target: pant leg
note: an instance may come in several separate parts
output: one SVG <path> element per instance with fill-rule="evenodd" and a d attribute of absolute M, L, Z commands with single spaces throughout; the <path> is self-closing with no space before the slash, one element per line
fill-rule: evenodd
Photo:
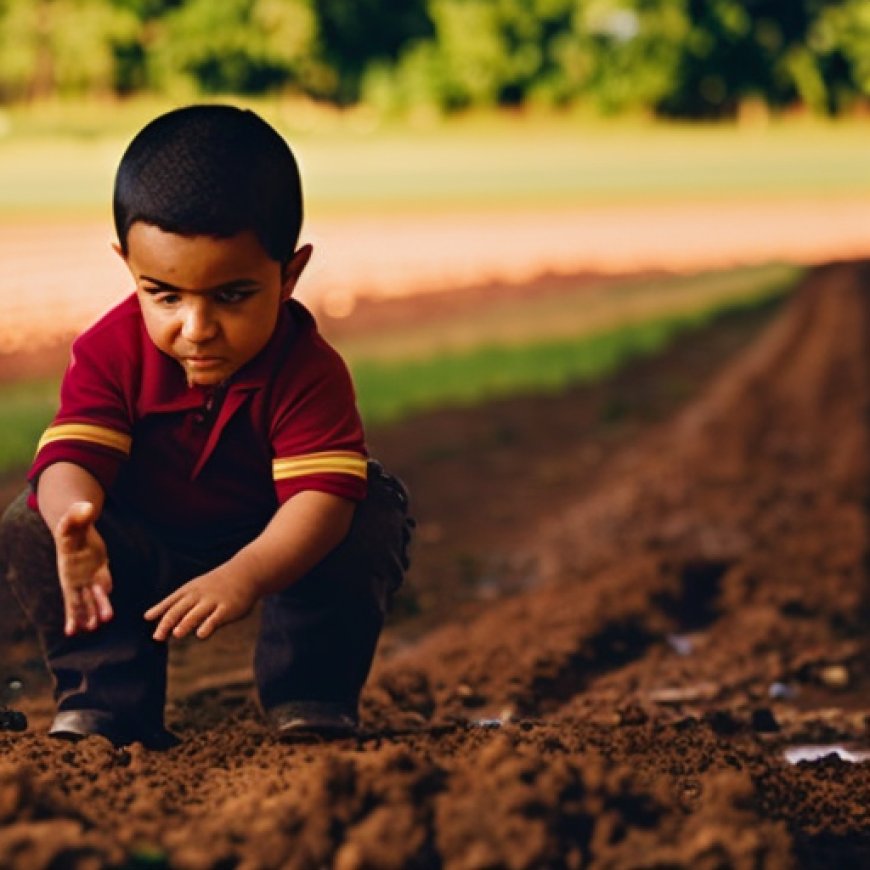
<path fill-rule="evenodd" d="M 407 553 L 413 521 L 408 514 L 408 495 L 402 483 L 384 472 L 379 463 L 369 462 L 367 496 L 357 507 L 352 526 L 345 540 L 307 575 L 285 590 L 264 599 L 260 629 L 255 651 L 255 677 L 261 703 L 266 711 L 289 701 L 319 701 L 338 705 L 356 713 L 360 691 L 368 675 L 378 639 L 392 596 L 401 584 L 408 565 Z"/>
<path fill-rule="evenodd" d="M 27 506 L 26 492 L 10 505 L 0 523 L 0 569 L 40 637 L 46 662 L 55 680 L 55 696 L 58 712 L 89 711 L 111 723 L 115 734 L 132 738 L 162 730 L 166 685 L 166 646 L 151 639 L 152 628 L 141 615 L 159 596 L 167 570 L 160 557 L 160 552 L 135 522 L 107 504 L 96 526 L 106 542 L 113 581 L 111 599 L 115 616 L 96 630 L 67 637 L 63 631 L 63 606 L 57 571 L 54 541 L 42 517 Z"/>

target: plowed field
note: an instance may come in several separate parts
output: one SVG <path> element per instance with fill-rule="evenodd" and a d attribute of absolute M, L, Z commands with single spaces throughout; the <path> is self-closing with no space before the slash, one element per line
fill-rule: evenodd
<path fill-rule="evenodd" d="M 870 264 L 844 263 L 816 269 L 778 311 L 731 319 L 648 366 L 637 366 L 604 385 L 559 396 L 509 400 L 480 410 L 436 413 L 371 436 L 374 450 L 418 492 L 419 537 L 412 579 L 384 641 L 364 699 L 362 737 L 330 744 L 281 745 L 265 731 L 252 700 L 246 646 L 253 623 L 241 624 L 203 645 L 185 644 L 174 650 L 170 723 L 184 742 L 166 753 L 114 748 L 97 737 L 67 746 L 40 735 L 50 708 L 27 634 L 8 644 L 6 666 L 26 683 L 16 704 L 30 714 L 31 731 L 0 734 L 0 865 L 7 867 L 481 868 L 800 867 L 870 866 L 870 779 L 867 766 L 835 756 L 793 764 L 785 753 L 807 744 L 867 749 L 870 688 L 867 663 L 870 388 Z"/>

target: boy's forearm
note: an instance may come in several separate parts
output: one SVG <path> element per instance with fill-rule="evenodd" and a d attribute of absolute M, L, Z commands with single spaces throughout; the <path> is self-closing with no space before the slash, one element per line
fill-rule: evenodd
<path fill-rule="evenodd" d="M 39 511 L 53 535 L 60 519 L 74 502 L 89 502 L 94 505 L 95 518 L 100 516 L 106 494 L 101 485 L 92 474 L 80 466 L 67 462 L 59 462 L 49 466 L 40 475 L 37 486 L 37 495 Z"/>
<path fill-rule="evenodd" d="M 187 582 L 145 612 L 144 619 L 158 622 L 152 637 L 163 642 L 171 636 L 181 638 L 195 631 L 197 637 L 205 639 L 223 625 L 241 618 L 248 614 L 258 598 L 281 591 L 300 579 L 340 543 L 349 531 L 355 508 L 351 501 L 322 492 L 304 490 L 283 504 L 260 535 L 224 564 Z"/>
<path fill-rule="evenodd" d="M 326 493 L 314 491 L 303 491 L 282 505 L 262 533 L 229 561 L 227 567 L 238 571 L 249 580 L 258 597 L 277 592 L 291 585 L 307 573 L 345 538 L 350 528 L 355 508 L 355 502 Z"/>

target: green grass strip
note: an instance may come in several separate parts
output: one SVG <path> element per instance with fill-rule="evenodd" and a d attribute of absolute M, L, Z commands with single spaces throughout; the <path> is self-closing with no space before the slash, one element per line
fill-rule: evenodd
<path fill-rule="evenodd" d="M 779 285 L 766 287 L 740 299 L 724 301 L 702 310 L 668 315 L 644 322 L 631 324 L 575 340 L 541 341 L 518 347 L 491 345 L 461 353 L 405 362 L 359 362 L 352 367 L 361 413 L 368 426 L 389 424 L 414 413 L 445 406 L 467 406 L 514 394 L 557 391 L 575 383 L 596 381 L 614 372 L 629 361 L 659 353 L 679 335 L 702 327 L 727 314 L 755 309 L 785 294 L 791 286 Z"/>
<path fill-rule="evenodd" d="M 0 385 L 0 474 L 10 473 L 27 467 L 32 459 L 39 438 L 52 418 L 58 403 L 59 380 L 41 380 Z"/>

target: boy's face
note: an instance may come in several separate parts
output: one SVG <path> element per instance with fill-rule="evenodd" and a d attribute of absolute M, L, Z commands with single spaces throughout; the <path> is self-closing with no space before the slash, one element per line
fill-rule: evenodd
<path fill-rule="evenodd" d="M 222 383 L 261 351 L 273 334 L 282 301 L 289 298 L 311 252 L 310 246 L 302 247 L 285 268 L 267 254 L 253 232 L 247 231 L 228 238 L 176 235 L 149 224 L 135 222 L 128 232 L 126 256 L 116 247 L 134 278 L 147 332 L 156 347 L 177 361 L 184 369 L 189 385 L 212 386 Z"/>

